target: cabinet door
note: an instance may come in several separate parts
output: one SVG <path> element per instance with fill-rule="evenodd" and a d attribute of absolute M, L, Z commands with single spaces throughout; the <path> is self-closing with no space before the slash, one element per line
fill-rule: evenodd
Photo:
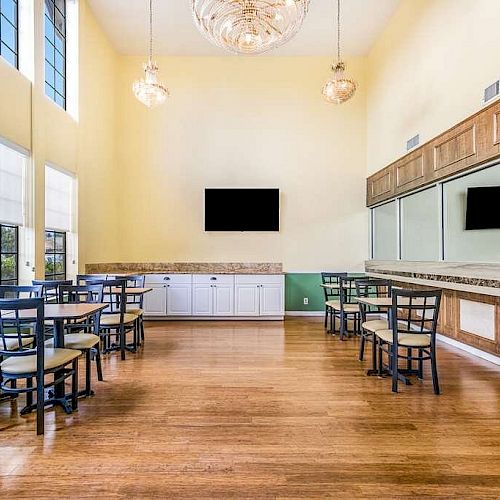
<path fill-rule="evenodd" d="M 192 316 L 192 288 L 191 284 L 171 284 L 167 286 L 167 314 L 174 316 Z"/>
<path fill-rule="evenodd" d="M 193 284 L 193 315 L 198 316 L 211 316 L 213 313 L 213 290 L 212 285 L 208 284 Z"/>
<path fill-rule="evenodd" d="M 264 284 L 260 286 L 260 315 L 265 316 L 280 316 L 284 315 L 283 286 L 280 284 Z"/>
<path fill-rule="evenodd" d="M 240 284 L 235 286 L 235 316 L 259 316 L 259 286 L 254 284 Z"/>
<path fill-rule="evenodd" d="M 234 285 L 224 285 L 218 284 L 213 286 L 214 307 L 213 310 L 215 316 L 234 316 Z"/>
<path fill-rule="evenodd" d="M 153 290 L 144 296 L 144 316 L 156 316 L 161 317 L 167 315 L 167 289 L 166 285 L 162 284 L 149 284 L 148 286 Z"/>

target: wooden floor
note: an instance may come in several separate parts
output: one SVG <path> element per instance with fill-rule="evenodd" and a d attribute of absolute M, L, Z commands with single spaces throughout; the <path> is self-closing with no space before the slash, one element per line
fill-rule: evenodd
<path fill-rule="evenodd" d="M 389 380 L 364 376 L 367 363 L 357 361 L 357 339 L 343 342 L 326 335 L 318 319 L 291 319 L 284 322 L 176 322 L 147 324 L 147 343 L 139 354 L 131 355 L 122 363 L 115 354 L 104 359 L 105 382 L 95 384 L 96 397 L 81 401 L 78 413 L 68 417 L 59 410 L 46 410 L 46 437 L 36 437 L 33 416 L 18 418 L 15 403 L 0 403 L 0 498 L 84 497 L 171 498 L 349 498 L 374 497 L 395 498 L 425 496 L 455 498 L 500 498 L 500 368 L 442 345 L 438 352 L 443 395 L 434 397 L 430 380 L 403 388 L 397 396 L 391 393 Z"/>

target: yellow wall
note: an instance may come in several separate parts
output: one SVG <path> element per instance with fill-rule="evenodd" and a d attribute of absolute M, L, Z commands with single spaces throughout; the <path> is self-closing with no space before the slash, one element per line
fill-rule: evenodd
<path fill-rule="evenodd" d="M 115 84 L 117 57 L 114 50 L 102 33 L 84 0 L 80 0 L 79 9 L 80 60 L 79 83 L 80 94 L 79 119 L 75 119 L 44 96 L 43 41 L 43 0 L 34 0 L 35 63 L 34 84 L 0 58 L 0 136 L 28 149 L 31 153 L 34 176 L 34 223 L 28 221 L 35 233 L 35 253 L 36 277 L 43 278 L 44 272 L 44 180 L 45 164 L 50 163 L 78 175 L 79 193 L 79 240 L 80 268 L 84 269 L 85 260 L 113 260 L 118 243 L 116 193 L 114 174 L 116 166 L 115 154 Z M 29 276 L 30 271 L 22 267 L 21 276 Z"/>
<path fill-rule="evenodd" d="M 370 174 L 405 154 L 406 140 L 420 132 L 421 142 L 425 142 L 482 108 L 483 89 L 497 80 L 500 75 L 499 67 L 500 51 L 498 20 L 500 16 L 500 2 L 489 0 L 404 0 L 370 53 L 368 62 L 367 165 Z"/>
<path fill-rule="evenodd" d="M 364 208 L 366 163 L 364 60 L 350 61 L 349 68 L 360 84 L 360 91 L 352 101 L 340 107 L 329 105 L 322 100 L 320 90 L 329 73 L 330 60 L 326 58 L 223 57 L 219 58 L 162 58 L 158 60 L 163 78 L 173 94 L 163 107 L 150 111 L 136 101 L 131 92 L 130 85 L 141 73 L 142 58 L 122 58 L 118 83 L 118 163 L 120 192 L 121 234 L 129 234 L 117 254 L 118 261 L 283 261 L 286 270 L 315 271 L 326 269 L 360 269 L 367 254 L 367 216 Z M 203 228 L 203 191 L 205 187 L 279 187 L 282 191 L 282 225 L 280 233 L 204 233 Z"/>

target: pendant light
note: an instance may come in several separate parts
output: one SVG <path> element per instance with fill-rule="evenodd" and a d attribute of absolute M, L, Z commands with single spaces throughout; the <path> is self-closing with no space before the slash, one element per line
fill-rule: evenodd
<path fill-rule="evenodd" d="M 328 103 L 340 104 L 345 102 L 353 97 L 357 89 L 357 82 L 345 76 L 346 66 L 341 57 L 341 33 L 340 20 L 341 0 L 337 0 L 337 60 L 336 64 L 332 65 L 332 70 L 333 74 L 324 86 L 322 92 L 325 99 Z"/>
<path fill-rule="evenodd" d="M 132 87 L 135 97 L 142 103 L 149 108 L 152 108 L 161 105 L 169 95 L 169 91 L 162 83 L 158 81 L 158 67 L 153 58 L 153 15 L 152 0 L 149 0 L 149 56 L 148 61 L 144 66 L 144 78 L 141 79 L 134 82 Z"/>
<path fill-rule="evenodd" d="M 310 0 L 191 0 L 191 6 L 196 25 L 202 33 L 214 44 L 234 53 L 241 54 L 259 54 L 280 46 L 290 40 L 299 30 L 308 11 Z"/>

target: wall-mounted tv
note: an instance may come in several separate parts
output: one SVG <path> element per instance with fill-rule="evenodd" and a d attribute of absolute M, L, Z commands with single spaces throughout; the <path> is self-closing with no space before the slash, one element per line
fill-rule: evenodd
<path fill-rule="evenodd" d="M 496 229 L 500 228 L 500 186 L 490 186 L 486 187 L 471 187 L 467 189 L 466 220 L 465 230 L 491 229 Z"/>
<path fill-rule="evenodd" d="M 277 232 L 280 228 L 280 191 L 276 188 L 206 188 L 204 204 L 205 231 L 270 232 Z"/>

